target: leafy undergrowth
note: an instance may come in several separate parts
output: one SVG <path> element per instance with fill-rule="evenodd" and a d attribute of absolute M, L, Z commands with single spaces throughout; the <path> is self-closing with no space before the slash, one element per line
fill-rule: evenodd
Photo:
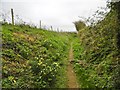
<path fill-rule="evenodd" d="M 118 25 L 118 21 L 117 14 L 115 10 L 111 10 L 102 21 L 101 21 L 95 25 L 94 26 L 86 27 L 80 30 L 78 34 L 79 35 L 79 39 L 75 42 L 74 43 L 74 57 L 76 61 L 74 65 L 75 66 L 75 70 L 78 77 L 80 87 L 83 88 L 120 88 L 119 86 L 120 84 L 120 69 L 119 65 L 120 59 L 119 46 L 120 44 L 118 44 L 119 42 L 119 38 L 120 26 Z"/>
<path fill-rule="evenodd" d="M 110 57 L 106 58 L 106 61 L 105 59 L 99 63 L 97 62 L 99 61 L 96 61 L 93 63 L 86 61 L 90 58 L 88 57 L 85 55 L 84 56 L 84 51 L 85 51 L 81 45 L 79 41 L 77 41 L 79 42 L 74 45 L 75 46 L 74 49 L 74 54 L 75 60 L 74 67 L 77 77 L 79 83 L 79 87 L 84 88 L 110 88 L 114 87 L 112 85 L 112 78 L 113 72 L 111 72 L 111 66 L 112 68 L 111 63 L 112 63 L 110 59 L 111 59 Z M 97 58 L 100 59 L 101 61 L 101 58 Z"/>
<path fill-rule="evenodd" d="M 2 50 L 2 66 L 3 64 L 2 71 L 2 87 L 5 88 L 41 88 L 62 87 L 66 87 L 66 83 L 65 66 L 68 55 L 69 35 L 66 33 L 60 33 L 33 28 L 26 26 L 18 25 L 13 26 L 8 24 L 3 24 L 2 27 L 2 45 L 3 43 Z"/>

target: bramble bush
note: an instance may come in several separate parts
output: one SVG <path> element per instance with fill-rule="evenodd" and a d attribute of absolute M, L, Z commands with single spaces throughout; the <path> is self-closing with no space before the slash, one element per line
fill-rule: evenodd
<path fill-rule="evenodd" d="M 110 12 L 106 15 L 104 19 L 93 25 L 84 27 L 85 28 L 80 29 L 78 33 L 80 40 L 80 43 L 79 42 L 75 42 L 79 44 L 81 44 L 74 48 L 75 53 L 77 53 L 77 56 L 74 57 L 84 64 L 83 67 L 81 63 L 77 63 L 75 64 L 75 68 L 78 78 L 80 82 L 80 87 L 83 88 L 119 88 L 119 68 L 118 70 L 119 65 L 118 62 L 120 61 L 119 56 L 119 43 L 118 45 L 119 39 L 119 32 L 120 30 L 118 28 L 120 27 L 118 23 L 119 23 L 118 12 L 113 8 L 111 8 Z M 82 50 L 78 51 L 79 50 L 75 48 L 83 48 Z M 79 53 L 81 54 L 78 54 Z"/>

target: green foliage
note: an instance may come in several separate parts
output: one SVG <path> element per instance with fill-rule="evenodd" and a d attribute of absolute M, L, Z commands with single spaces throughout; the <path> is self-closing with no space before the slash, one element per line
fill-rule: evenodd
<path fill-rule="evenodd" d="M 62 86 L 65 87 L 66 85 L 66 81 L 61 79 L 60 78 L 64 75 L 65 77 L 65 71 L 61 70 L 64 68 L 65 70 L 65 60 L 67 60 L 67 56 L 69 41 L 69 35 L 66 33 L 60 33 L 42 30 L 34 28 L 31 28 L 26 26 L 22 26 L 22 27 L 18 25 L 14 26 L 6 24 L 2 25 L 2 34 L 3 42 L 2 40 L 3 45 L 2 50 L 2 65 L 3 63 L 2 72 L 2 87 L 5 88 L 45 88 L 56 87 L 56 82 L 64 82 Z"/>
<path fill-rule="evenodd" d="M 82 21 L 77 21 L 75 22 L 74 23 L 77 31 L 78 31 L 85 27 L 87 25 Z"/>
<path fill-rule="evenodd" d="M 89 26 L 81 29 L 78 34 L 80 39 L 80 44 L 78 39 L 76 43 L 74 43 L 74 52 L 76 61 L 77 61 L 74 66 L 75 66 L 76 73 L 78 77 L 80 83 L 80 87 L 83 88 L 119 88 L 119 80 L 120 82 L 119 75 L 119 64 L 118 62 L 120 61 L 119 56 L 119 30 L 118 28 L 120 27 L 118 24 L 118 12 L 115 11 L 117 10 L 111 9 L 111 10 L 102 21 L 98 22 L 97 24 L 93 26 Z"/>
<path fill-rule="evenodd" d="M 6 23 L 2 25 L 3 32 L 2 35 L 2 42 L 3 46 L 2 51 L 2 65 L 3 63 L 2 72 L 2 84 L 3 88 L 44 88 L 59 87 L 61 88 L 66 87 L 66 82 L 67 82 L 65 70 L 66 70 L 66 65 L 68 57 L 68 50 L 70 47 L 69 45 L 72 41 L 75 62 L 74 63 L 74 68 L 77 75 L 77 78 L 80 84 L 79 83 L 80 88 L 119 88 L 120 82 L 120 54 L 119 56 L 120 50 L 120 24 L 119 26 L 120 21 L 119 16 L 120 16 L 119 3 L 113 3 L 111 10 L 105 17 L 104 19 L 95 24 L 90 26 L 86 26 L 84 22 L 80 21 L 74 23 L 78 32 L 78 36 L 74 33 L 60 33 L 42 30 L 43 29 L 37 29 L 33 27 L 22 25 L 16 25 L 14 26 Z"/>

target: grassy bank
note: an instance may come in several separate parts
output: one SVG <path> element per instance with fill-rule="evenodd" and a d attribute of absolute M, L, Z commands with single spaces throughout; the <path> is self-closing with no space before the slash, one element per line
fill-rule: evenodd
<path fill-rule="evenodd" d="M 44 30 L 30 27 L 27 26 L 17 25 L 14 26 L 9 24 L 3 24 L 2 27 L 2 73 L 2 87 L 5 88 L 39 88 L 62 87 L 66 87 L 66 75 L 65 71 L 66 66 L 65 66 L 68 55 L 69 37 L 68 33 L 61 33 Z"/>

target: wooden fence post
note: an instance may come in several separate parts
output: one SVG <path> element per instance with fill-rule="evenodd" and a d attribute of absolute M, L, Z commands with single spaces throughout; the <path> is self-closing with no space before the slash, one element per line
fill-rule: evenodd
<path fill-rule="evenodd" d="M 40 30 L 42 28 L 42 24 L 40 19 Z"/>
<path fill-rule="evenodd" d="M 57 28 L 57 32 L 59 32 L 59 28 Z"/>
<path fill-rule="evenodd" d="M 12 23 L 14 26 L 14 14 L 13 9 L 11 9 L 11 13 L 12 19 Z"/>
<path fill-rule="evenodd" d="M 51 25 L 51 30 L 53 30 L 53 27 Z"/>

